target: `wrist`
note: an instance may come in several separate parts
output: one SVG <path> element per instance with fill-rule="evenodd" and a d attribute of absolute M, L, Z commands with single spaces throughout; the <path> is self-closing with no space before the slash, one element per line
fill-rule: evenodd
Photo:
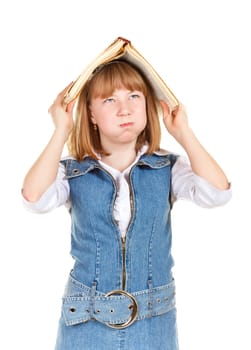
<path fill-rule="evenodd" d="M 57 127 L 56 129 L 55 127 L 54 133 L 54 137 L 60 141 L 64 143 L 67 141 L 70 133 L 69 131 L 64 129 L 64 128 Z"/>
<path fill-rule="evenodd" d="M 187 127 L 179 129 L 174 136 L 177 142 L 183 147 L 184 147 L 194 139 L 195 139 L 195 136 L 192 130 L 188 125 Z"/>
<path fill-rule="evenodd" d="M 54 132 L 55 136 L 56 134 L 58 138 L 61 138 L 65 140 L 66 142 L 70 134 L 71 130 L 68 129 L 60 126 L 59 126 L 55 128 Z"/>

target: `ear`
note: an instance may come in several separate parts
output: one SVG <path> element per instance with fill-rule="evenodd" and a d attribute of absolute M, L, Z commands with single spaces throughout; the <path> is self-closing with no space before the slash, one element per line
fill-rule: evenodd
<path fill-rule="evenodd" d="M 91 116 L 91 120 L 93 124 L 97 124 L 96 121 L 95 117 L 92 115 Z"/>
<path fill-rule="evenodd" d="M 93 124 L 96 124 L 96 120 L 92 110 L 89 106 L 89 112 L 90 118 Z"/>

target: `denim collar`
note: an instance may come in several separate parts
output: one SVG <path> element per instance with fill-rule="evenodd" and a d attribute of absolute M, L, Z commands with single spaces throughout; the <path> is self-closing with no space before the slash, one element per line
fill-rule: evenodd
<path fill-rule="evenodd" d="M 87 156 L 81 161 L 77 161 L 72 157 L 65 157 L 62 161 L 66 167 L 66 176 L 79 176 L 80 174 L 84 174 L 98 168 L 102 170 L 102 168 L 98 161 L 91 157 Z M 144 166 L 149 167 L 155 169 L 161 168 L 167 166 L 172 162 L 173 154 L 170 153 L 164 150 L 160 150 L 151 154 L 144 154 L 140 157 L 138 161 L 133 167 L 140 166 Z"/>

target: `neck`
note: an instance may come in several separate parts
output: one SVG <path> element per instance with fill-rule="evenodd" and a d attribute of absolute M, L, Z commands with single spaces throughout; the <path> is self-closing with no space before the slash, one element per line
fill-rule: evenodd
<path fill-rule="evenodd" d="M 126 144 L 128 145 L 122 146 L 120 147 L 115 149 L 110 152 L 109 151 L 110 155 L 106 156 L 102 156 L 102 161 L 108 165 L 120 171 L 122 171 L 129 167 L 134 161 L 136 157 L 135 145 L 130 145 Z"/>

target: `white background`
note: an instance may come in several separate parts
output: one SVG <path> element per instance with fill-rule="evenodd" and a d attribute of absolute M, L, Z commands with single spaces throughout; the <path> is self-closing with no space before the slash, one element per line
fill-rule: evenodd
<path fill-rule="evenodd" d="M 244 0 L 178 1 L 102 1 L 52 0 L 48 2 L 27 0 L 4 0 L 0 6 L 0 39 L 1 155 L 1 233 L 0 237 L 1 279 L 0 319 L 1 325 L 0 349 L 50 350 L 54 347 L 63 289 L 72 261 L 69 252 L 70 246 L 69 217 L 64 207 L 46 215 L 31 214 L 22 207 L 20 192 L 24 175 L 46 143 L 53 130 L 53 125 L 47 111 L 58 92 L 78 76 L 85 66 L 118 36 L 123 36 L 131 40 L 133 44 L 157 70 L 178 97 L 187 107 L 190 123 L 199 139 L 225 170 L 233 186 L 233 200 L 224 207 L 210 210 L 201 209 L 190 203 L 182 202 L 175 204 L 173 212 L 173 252 L 176 263 L 174 271 L 177 285 L 178 324 L 181 350 L 251 350 L 250 325 L 251 303 L 250 266 L 250 170 L 250 92 L 251 70 L 250 35 L 251 31 L 249 2 Z M 165 131 L 163 137 L 163 147 L 174 151 L 183 152 Z"/>

